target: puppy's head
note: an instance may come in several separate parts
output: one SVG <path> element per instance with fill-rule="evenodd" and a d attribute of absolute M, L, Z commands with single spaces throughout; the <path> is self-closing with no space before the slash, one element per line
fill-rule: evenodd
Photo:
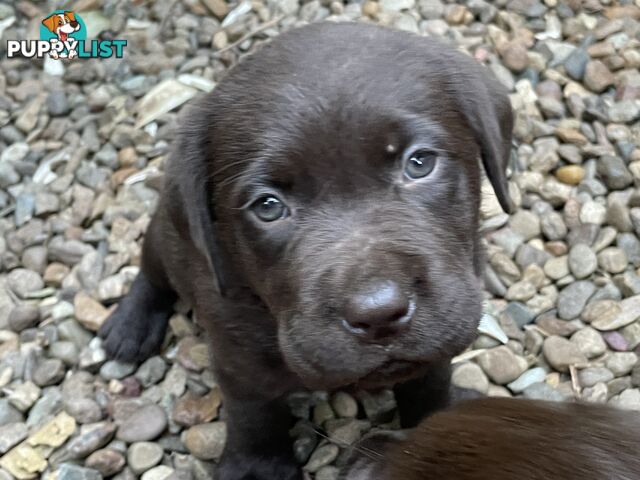
<path fill-rule="evenodd" d="M 473 60 L 425 38 L 364 24 L 315 24 L 283 35 L 235 68 L 208 99 L 194 111 L 182 134 L 181 190 L 200 206 L 189 214 L 192 236 L 214 261 L 224 259 L 265 304 L 278 323 L 280 347 L 288 364 L 309 386 L 327 388 L 354 383 L 366 386 L 392 382 L 414 374 L 420 367 L 455 355 L 471 341 L 480 315 L 478 212 L 480 200 L 480 157 L 504 209 L 510 208 L 505 171 L 511 139 L 511 110 L 506 95 Z"/>
<path fill-rule="evenodd" d="M 80 29 L 80 25 L 76 20 L 74 12 L 68 11 L 61 13 L 52 15 L 43 20 L 42 23 L 48 30 L 57 35 L 61 41 L 67 40 L 68 35 L 77 31 Z"/>

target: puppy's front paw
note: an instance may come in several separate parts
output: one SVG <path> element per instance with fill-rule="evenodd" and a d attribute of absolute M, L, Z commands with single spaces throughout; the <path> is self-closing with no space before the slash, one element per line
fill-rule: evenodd
<path fill-rule="evenodd" d="M 142 362 L 159 351 L 163 341 L 169 317 L 171 315 L 174 297 L 172 293 L 162 292 L 156 289 L 140 274 L 135 280 L 129 293 L 121 301 L 117 308 L 106 321 L 98 333 L 103 340 L 103 345 L 109 357 L 124 362 Z"/>
<path fill-rule="evenodd" d="M 70 50 L 68 54 L 68 58 L 71 59 L 75 58 L 77 56 L 77 52 L 74 50 Z"/>
<path fill-rule="evenodd" d="M 301 469 L 292 456 L 262 456 L 243 454 L 236 454 L 223 456 L 217 470 L 217 475 L 216 480 L 304 480 Z"/>

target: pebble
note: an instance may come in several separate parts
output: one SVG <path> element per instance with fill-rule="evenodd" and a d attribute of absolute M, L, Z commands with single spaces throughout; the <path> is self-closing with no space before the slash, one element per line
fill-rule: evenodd
<path fill-rule="evenodd" d="M 619 395 L 610 399 L 609 403 L 614 406 L 622 409 L 636 411 L 640 411 L 640 389 L 635 388 L 633 389 L 628 389 L 623 392 Z"/>
<path fill-rule="evenodd" d="M 135 376 L 144 388 L 146 388 L 156 384 L 163 379 L 168 368 L 166 363 L 160 356 L 154 356 L 142 363 L 136 372 Z"/>
<path fill-rule="evenodd" d="M 222 399 L 219 388 L 214 388 L 207 394 L 203 396 L 198 396 L 189 392 L 176 402 L 172 412 L 172 420 L 179 425 L 190 427 L 197 424 L 209 422 L 217 418 Z"/>
<path fill-rule="evenodd" d="M 542 382 L 538 382 L 531 385 L 524 390 L 523 395 L 525 398 L 534 400 L 555 401 L 565 401 L 567 397 L 556 389 L 546 383 Z"/>
<path fill-rule="evenodd" d="M 594 319 L 591 323 L 593 327 L 601 331 L 606 331 L 615 330 L 628 325 L 640 318 L 640 294 L 627 298 L 617 303 L 610 302 L 604 305 L 602 309 L 602 313 L 599 317 Z"/>
<path fill-rule="evenodd" d="M 599 383 L 605 383 L 613 379 L 614 375 L 611 371 L 606 368 L 602 367 L 590 367 L 583 369 L 578 372 L 578 378 L 579 382 L 582 387 L 592 387 Z"/>
<path fill-rule="evenodd" d="M 587 87 L 594 92 L 599 93 L 603 91 L 614 84 L 615 80 L 614 76 L 603 62 L 599 60 L 591 60 L 586 65 L 584 75 L 584 82 Z"/>
<path fill-rule="evenodd" d="M 495 348 L 488 350 L 479 356 L 477 360 L 483 370 L 492 381 L 499 385 L 504 385 L 513 381 L 521 375 L 527 368 L 527 362 L 522 357 L 516 356 L 507 346 L 500 346 Z"/>
<path fill-rule="evenodd" d="M 33 373 L 33 382 L 40 387 L 44 387 L 57 384 L 61 382 L 65 375 L 66 369 L 64 363 L 58 359 L 48 359 L 39 363 Z"/>
<path fill-rule="evenodd" d="M 585 327 L 572 335 L 571 342 L 576 345 L 578 349 L 588 360 L 603 354 L 607 351 L 607 346 L 604 340 L 598 331 L 590 327 Z"/>
<path fill-rule="evenodd" d="M 489 386 L 489 380 L 481 368 L 476 364 L 472 362 L 465 362 L 455 368 L 452 375 L 452 384 L 458 387 L 475 390 L 485 394 L 488 392 Z"/>
<path fill-rule="evenodd" d="M 74 304 L 75 316 L 80 324 L 89 330 L 94 332 L 98 331 L 108 316 L 110 312 L 101 304 L 84 292 L 78 292 L 74 299 Z"/>
<path fill-rule="evenodd" d="M 339 417 L 346 418 L 355 418 L 358 413 L 358 405 L 356 400 L 350 395 L 344 392 L 338 392 L 334 394 L 331 400 L 331 405 L 333 409 Z"/>
<path fill-rule="evenodd" d="M 558 300 L 558 313 L 559 317 L 566 320 L 570 320 L 578 317 L 583 310 L 587 302 L 597 288 L 590 281 L 576 281 L 565 288 L 559 293 Z"/>
<path fill-rule="evenodd" d="M 314 451 L 303 469 L 313 474 L 321 468 L 333 462 L 337 457 L 339 453 L 339 447 L 333 444 L 325 444 Z"/>
<path fill-rule="evenodd" d="M 573 246 L 569 252 L 568 260 L 571 273 L 578 279 L 584 279 L 590 276 L 595 271 L 598 266 L 598 259 L 593 251 L 585 244 L 580 243 Z"/>
<path fill-rule="evenodd" d="M 40 316 L 39 309 L 34 305 L 26 304 L 22 304 L 13 308 L 8 318 L 9 325 L 13 331 L 20 332 L 28 328 L 33 327 L 38 323 Z"/>
<path fill-rule="evenodd" d="M 100 369 L 100 374 L 104 379 L 109 380 L 115 379 L 119 380 L 124 378 L 134 373 L 136 369 L 135 364 L 130 364 L 124 363 L 117 361 L 110 360 L 105 363 Z"/>
<path fill-rule="evenodd" d="M 102 476 L 97 470 L 86 468 L 80 467 L 76 465 L 70 464 L 65 463 L 60 466 L 57 472 L 56 479 L 59 480 L 102 480 Z"/>
<path fill-rule="evenodd" d="M 555 369 L 561 372 L 566 372 L 570 366 L 575 365 L 575 366 L 582 365 L 587 363 L 587 358 L 578 348 L 575 344 L 562 337 L 554 335 L 549 337 L 544 341 L 543 348 L 544 355 L 549 364 Z"/>
<path fill-rule="evenodd" d="M 521 393 L 534 383 L 543 382 L 546 376 L 546 373 L 544 369 L 540 367 L 538 367 L 525 371 L 522 375 L 512 382 L 507 385 L 510 390 L 515 393 Z"/>
<path fill-rule="evenodd" d="M 606 366 L 616 377 L 620 377 L 629 374 L 633 368 L 638 362 L 638 356 L 632 352 L 614 352 L 610 353 L 606 361 Z"/>
<path fill-rule="evenodd" d="M 25 423 L 17 422 L 15 423 L 10 423 L 0 426 L 0 454 L 4 454 L 14 446 L 26 438 L 28 434 L 28 429 Z"/>
<path fill-rule="evenodd" d="M 125 457 L 119 452 L 113 449 L 108 448 L 104 449 L 98 450 L 89 455 L 85 461 L 85 466 L 89 468 L 97 471 L 104 477 L 110 477 L 122 471 L 126 464 Z"/>
<path fill-rule="evenodd" d="M 185 432 L 182 440 L 190 452 L 197 458 L 204 460 L 216 460 L 220 458 L 226 440 L 227 432 L 225 422 L 214 422 L 194 426 L 190 428 Z"/>
<path fill-rule="evenodd" d="M 164 465 L 159 466 L 155 467 L 150 470 L 146 472 L 141 476 L 141 480 L 168 480 L 175 475 L 175 471 L 171 468 Z"/>
<path fill-rule="evenodd" d="M 167 425 L 167 418 L 163 409 L 155 405 L 147 405 L 133 412 L 127 417 L 125 422 L 121 423 L 115 436 L 119 439 L 130 443 L 142 441 L 149 441 L 158 437 L 165 429 Z"/>
<path fill-rule="evenodd" d="M 44 282 L 38 273 L 24 268 L 18 268 L 11 271 L 7 276 L 7 282 L 12 291 L 21 298 L 25 298 L 32 292 L 42 289 L 44 286 Z"/>
<path fill-rule="evenodd" d="M 607 272 L 614 274 L 623 272 L 626 268 L 628 264 L 628 260 L 625 251 L 617 247 L 610 247 L 601 251 L 598 255 L 598 263 L 601 268 Z"/>
<path fill-rule="evenodd" d="M 159 464 L 163 456 L 163 449 L 158 444 L 149 442 L 137 442 L 132 444 L 131 444 L 127 452 L 127 464 L 136 475 L 139 475 Z"/>

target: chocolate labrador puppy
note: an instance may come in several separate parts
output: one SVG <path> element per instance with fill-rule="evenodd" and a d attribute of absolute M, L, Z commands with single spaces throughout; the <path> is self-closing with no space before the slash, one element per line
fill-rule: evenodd
<path fill-rule="evenodd" d="M 220 480 L 285 480 L 302 478 L 292 455 L 288 429 L 291 417 L 283 398 L 291 390 L 395 385 L 403 423 L 414 426 L 426 411 L 447 405 L 449 393 L 449 360 L 471 343 L 481 314 L 481 251 L 478 230 L 480 195 L 480 157 L 503 209 L 511 209 L 505 170 L 510 151 L 512 116 L 508 97 L 501 87 L 473 59 L 424 37 L 364 24 L 320 23 L 283 34 L 235 67 L 219 85 L 188 112 L 166 171 L 165 190 L 145 237 L 141 271 L 127 294 L 101 331 L 108 354 L 123 361 L 140 361 L 159 350 L 177 294 L 191 303 L 197 319 L 210 333 L 215 371 L 224 395 L 229 439 L 218 469 Z"/>
<path fill-rule="evenodd" d="M 637 453 L 640 442 L 640 417 L 634 412 L 619 410 L 598 405 L 559 403 L 525 400 L 488 398 L 460 403 L 448 410 L 437 413 L 423 421 L 414 431 L 379 432 L 362 441 L 341 476 L 342 480 L 533 480 L 631 480 L 640 478 L 640 458 Z"/>

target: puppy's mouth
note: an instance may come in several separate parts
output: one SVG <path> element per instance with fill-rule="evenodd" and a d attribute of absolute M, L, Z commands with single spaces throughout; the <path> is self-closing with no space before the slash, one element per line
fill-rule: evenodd
<path fill-rule="evenodd" d="M 65 32 L 61 30 L 59 32 L 59 39 L 63 42 L 65 42 L 66 41 L 68 37 L 68 33 Z"/>
<path fill-rule="evenodd" d="M 423 362 L 416 362 L 404 360 L 388 360 L 379 367 L 371 371 L 356 381 L 353 385 L 356 389 L 368 389 L 384 387 L 403 382 L 417 377 L 428 370 L 428 365 Z"/>

